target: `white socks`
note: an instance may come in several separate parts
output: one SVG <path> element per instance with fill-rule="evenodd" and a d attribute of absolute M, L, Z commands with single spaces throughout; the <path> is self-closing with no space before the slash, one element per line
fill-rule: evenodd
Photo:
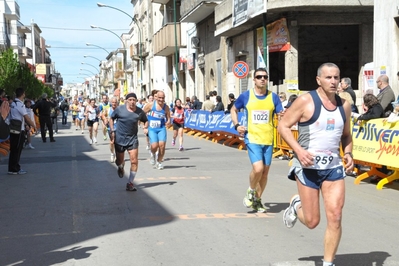
<path fill-rule="evenodd" d="M 130 183 L 133 183 L 133 181 L 136 175 L 136 172 L 131 171 L 130 173 L 129 180 Z"/>

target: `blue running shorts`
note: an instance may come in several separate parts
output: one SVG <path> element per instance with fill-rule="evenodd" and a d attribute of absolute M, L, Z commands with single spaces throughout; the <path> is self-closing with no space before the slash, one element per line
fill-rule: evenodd
<path fill-rule="evenodd" d="M 316 189 L 320 189 L 324 181 L 335 181 L 343 179 L 346 177 L 345 171 L 343 165 L 339 165 L 334 168 L 321 170 L 319 169 L 311 169 L 303 168 L 297 159 L 293 157 L 293 162 L 292 166 L 289 171 L 288 175 L 288 179 L 295 180 L 295 175 L 301 183 L 305 186 Z"/>
<path fill-rule="evenodd" d="M 271 145 L 264 145 L 248 143 L 246 145 L 249 157 L 251 164 L 254 164 L 255 162 L 262 161 L 264 165 L 270 166 L 272 160 L 273 146 Z"/>
<path fill-rule="evenodd" d="M 167 138 L 167 132 L 165 127 L 161 127 L 163 128 L 152 128 L 148 130 L 148 136 L 150 140 L 150 144 L 160 142 L 166 142 Z"/>

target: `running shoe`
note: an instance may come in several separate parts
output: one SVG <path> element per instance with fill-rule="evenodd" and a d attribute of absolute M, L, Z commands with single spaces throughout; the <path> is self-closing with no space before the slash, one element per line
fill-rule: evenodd
<path fill-rule="evenodd" d="M 295 224 L 297 220 L 297 214 L 294 205 L 298 202 L 300 202 L 300 198 L 299 195 L 294 195 L 291 199 L 289 207 L 284 211 L 283 218 L 284 224 L 285 224 L 287 228 L 292 228 Z"/>
<path fill-rule="evenodd" d="M 146 150 L 150 150 L 150 145 L 148 144 L 147 143 Z"/>
<path fill-rule="evenodd" d="M 243 200 L 243 202 L 244 206 L 248 208 L 252 206 L 255 199 L 255 195 L 256 191 L 248 188 L 247 193 Z"/>
<path fill-rule="evenodd" d="M 159 170 L 163 170 L 164 168 L 162 164 L 163 163 L 157 162 L 157 169 Z"/>
<path fill-rule="evenodd" d="M 174 146 L 175 146 L 175 139 L 172 139 L 172 141 L 171 145 Z"/>
<path fill-rule="evenodd" d="M 263 205 L 261 201 L 261 199 L 257 199 L 253 202 L 252 209 L 258 212 L 259 213 L 266 213 L 267 211 L 265 207 Z"/>
<path fill-rule="evenodd" d="M 111 159 L 110 159 L 113 164 L 115 161 L 115 154 L 111 154 Z"/>
<path fill-rule="evenodd" d="M 138 188 L 134 187 L 133 183 L 129 182 L 131 183 L 127 183 L 126 187 L 126 191 L 137 191 L 137 189 Z"/>
<path fill-rule="evenodd" d="M 92 145 L 93 143 L 93 139 L 90 139 L 89 144 Z"/>
<path fill-rule="evenodd" d="M 151 165 L 155 165 L 156 161 L 155 160 L 155 154 L 151 153 L 149 154 L 151 154 L 150 159 L 150 163 Z"/>
<path fill-rule="evenodd" d="M 31 144 L 30 142 L 27 146 L 29 149 L 35 149 Z"/>
<path fill-rule="evenodd" d="M 122 178 L 124 177 L 124 165 L 119 165 L 118 168 L 117 172 L 119 177 Z"/>
<path fill-rule="evenodd" d="M 183 151 L 184 149 L 181 145 L 179 148 L 179 151 Z"/>
<path fill-rule="evenodd" d="M 19 171 L 15 172 L 9 171 L 8 174 L 11 175 L 22 175 L 27 174 L 27 171 L 20 169 Z"/>
<path fill-rule="evenodd" d="M 93 138 L 94 143 L 97 143 L 97 139 L 95 138 Z"/>
<path fill-rule="evenodd" d="M 107 140 L 107 136 L 105 134 L 104 139 L 105 142 Z"/>
<path fill-rule="evenodd" d="M 84 134 L 84 131 L 82 129 L 81 133 Z"/>

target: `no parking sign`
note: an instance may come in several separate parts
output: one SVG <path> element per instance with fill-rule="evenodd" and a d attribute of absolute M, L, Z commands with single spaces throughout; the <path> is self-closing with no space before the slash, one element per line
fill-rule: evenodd
<path fill-rule="evenodd" d="M 234 76 L 241 79 L 246 77 L 248 75 L 249 71 L 249 67 L 247 63 L 243 61 L 239 61 L 235 62 L 232 69 Z"/>

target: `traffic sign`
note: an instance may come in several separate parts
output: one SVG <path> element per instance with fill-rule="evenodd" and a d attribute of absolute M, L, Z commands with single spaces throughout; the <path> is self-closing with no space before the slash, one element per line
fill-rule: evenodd
<path fill-rule="evenodd" d="M 232 70 L 234 75 L 238 78 L 244 78 L 248 75 L 249 71 L 249 67 L 247 63 L 243 61 L 238 61 L 234 63 L 233 68 Z"/>

